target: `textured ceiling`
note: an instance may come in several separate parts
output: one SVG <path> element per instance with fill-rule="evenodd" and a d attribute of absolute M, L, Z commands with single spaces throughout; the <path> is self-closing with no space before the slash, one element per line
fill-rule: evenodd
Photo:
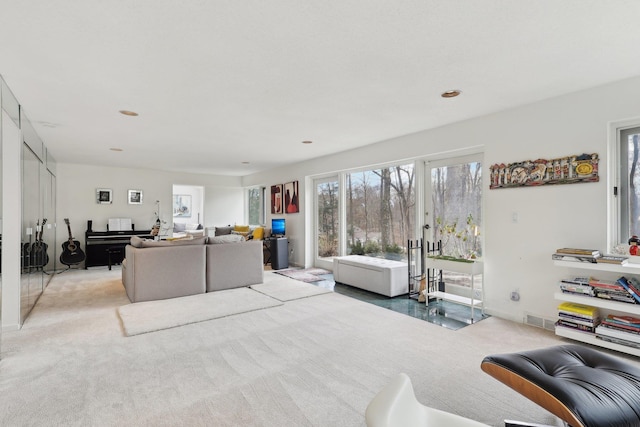
<path fill-rule="evenodd" d="M 640 1 L 611 0 L 539 0 L 535 1 L 489 0 L 351 0 L 333 1 L 109 0 L 44 0 L 22 1 L 0 0 L 0 72 L 26 111 L 39 135 L 59 162 L 93 164 L 232 175 L 242 175 L 348 149 L 614 81 L 640 75 Z M 462 97 L 445 100 L 438 95 L 447 89 L 462 89 Z M 136 110 L 138 117 L 122 116 L 118 110 Z"/>

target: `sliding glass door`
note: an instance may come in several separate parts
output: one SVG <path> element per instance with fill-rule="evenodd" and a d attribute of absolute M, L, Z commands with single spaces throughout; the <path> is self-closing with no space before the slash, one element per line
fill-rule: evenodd
<path fill-rule="evenodd" d="M 477 155 L 443 161 L 426 163 L 425 178 L 425 219 L 424 238 L 432 245 L 441 242 L 442 254 L 458 258 L 476 259 L 482 257 L 482 171 L 481 156 Z M 474 277 L 474 286 L 469 275 L 447 270 L 441 272 L 446 293 L 468 296 L 469 289 L 473 286 L 476 290 L 475 298 L 482 299 L 482 275 Z"/>
<path fill-rule="evenodd" d="M 425 200 L 427 205 L 425 222 L 428 226 L 425 235 L 425 239 L 431 242 L 441 242 L 443 255 L 465 258 L 478 258 L 482 256 L 482 170 L 481 157 L 478 155 L 435 162 L 430 162 L 426 164 Z"/>

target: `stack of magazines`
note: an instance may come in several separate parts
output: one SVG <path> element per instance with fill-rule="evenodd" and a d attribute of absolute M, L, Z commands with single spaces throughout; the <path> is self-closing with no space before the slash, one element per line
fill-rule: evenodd
<path fill-rule="evenodd" d="M 595 332 L 596 328 L 599 324 L 601 319 L 599 309 L 595 307 L 568 302 L 564 302 L 558 306 L 558 319 L 556 326 L 587 332 Z"/>
<path fill-rule="evenodd" d="M 640 348 L 640 318 L 637 318 L 629 316 L 608 315 L 596 329 L 596 337 L 605 341 L 612 342 L 637 348 Z"/>
<path fill-rule="evenodd" d="M 591 279 L 587 277 L 576 277 L 572 279 L 563 279 L 559 284 L 560 288 L 563 293 L 577 294 L 591 297 L 595 296 L 594 288 L 590 284 Z"/>
<path fill-rule="evenodd" d="M 598 279 L 591 277 L 589 283 L 593 289 L 596 297 L 609 300 L 630 303 L 634 303 L 636 302 L 633 296 L 616 280 L 608 280 Z"/>
<path fill-rule="evenodd" d="M 559 248 L 552 256 L 553 260 L 567 261 L 578 262 L 597 263 L 597 259 L 602 256 L 599 250 L 589 249 L 567 248 Z"/>

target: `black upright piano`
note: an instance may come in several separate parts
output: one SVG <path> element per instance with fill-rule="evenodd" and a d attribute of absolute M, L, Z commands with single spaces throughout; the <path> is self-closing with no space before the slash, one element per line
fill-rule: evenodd
<path fill-rule="evenodd" d="M 138 236 L 142 238 L 153 238 L 151 235 L 151 230 L 132 230 L 128 231 L 86 231 L 85 236 L 85 249 L 86 255 L 85 264 L 85 268 L 97 266 L 103 266 L 116 264 L 120 264 L 124 257 L 124 247 L 129 244 L 131 236 Z"/>

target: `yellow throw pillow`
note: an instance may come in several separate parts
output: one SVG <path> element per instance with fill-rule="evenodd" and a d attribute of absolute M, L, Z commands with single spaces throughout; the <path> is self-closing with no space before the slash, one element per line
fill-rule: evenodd
<path fill-rule="evenodd" d="M 262 227 L 256 227 L 253 233 L 253 239 L 256 240 L 263 240 L 264 236 L 264 228 Z"/>
<path fill-rule="evenodd" d="M 246 232 L 247 234 L 250 230 L 250 229 L 249 225 L 243 226 L 245 225 L 235 225 L 233 231 L 241 232 L 242 233 Z"/>

